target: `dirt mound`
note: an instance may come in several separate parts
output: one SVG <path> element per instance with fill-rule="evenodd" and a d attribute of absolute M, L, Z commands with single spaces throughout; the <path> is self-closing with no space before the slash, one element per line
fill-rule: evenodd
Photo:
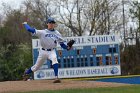
<path fill-rule="evenodd" d="M 52 80 L 33 80 L 31 81 L 12 81 L 0 82 L 0 93 L 11 93 L 18 92 L 33 91 L 48 90 L 58 90 L 62 89 L 81 88 L 88 88 L 103 87 L 112 87 L 125 86 L 129 84 L 113 83 L 100 82 L 92 81 L 87 81 L 71 80 L 62 80 L 62 83 L 60 83 L 54 84 Z"/>

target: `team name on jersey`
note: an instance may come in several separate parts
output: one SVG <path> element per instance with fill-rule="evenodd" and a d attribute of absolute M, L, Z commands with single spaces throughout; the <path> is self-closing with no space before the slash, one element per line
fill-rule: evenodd
<path fill-rule="evenodd" d="M 57 40 L 58 38 L 56 35 L 52 34 L 46 34 L 45 37 L 55 37 Z"/>

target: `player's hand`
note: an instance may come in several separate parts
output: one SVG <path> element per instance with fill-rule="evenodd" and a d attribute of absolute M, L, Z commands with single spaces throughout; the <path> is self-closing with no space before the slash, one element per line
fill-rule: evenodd
<path fill-rule="evenodd" d="M 72 47 L 67 46 L 67 51 L 71 50 Z"/>
<path fill-rule="evenodd" d="M 74 40 L 70 40 L 67 44 L 67 49 L 68 51 L 72 49 L 73 45 L 75 42 Z"/>
<path fill-rule="evenodd" d="M 23 22 L 22 24 L 25 25 L 23 24 L 27 24 L 27 22 Z"/>

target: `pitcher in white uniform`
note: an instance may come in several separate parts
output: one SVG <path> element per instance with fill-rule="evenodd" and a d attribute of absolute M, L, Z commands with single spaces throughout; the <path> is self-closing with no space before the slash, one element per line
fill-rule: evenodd
<path fill-rule="evenodd" d="M 58 77 L 58 64 L 57 57 L 55 49 L 57 45 L 58 42 L 63 49 L 67 49 L 68 51 L 69 47 L 65 44 L 63 43 L 65 42 L 61 35 L 58 31 L 53 28 L 55 28 L 55 24 L 56 22 L 53 18 L 49 17 L 51 18 L 48 18 L 46 22 L 47 26 L 47 29 L 42 30 L 38 30 L 29 26 L 27 23 L 28 22 L 24 22 L 23 24 L 26 30 L 32 33 L 33 33 L 33 35 L 37 36 L 40 40 L 41 45 L 42 49 L 39 51 L 39 55 L 35 64 L 36 65 L 34 65 L 25 71 L 24 76 L 23 74 L 24 80 L 27 80 L 28 78 L 27 76 L 31 73 L 37 71 L 43 64 L 46 60 L 47 59 L 51 60 L 52 62 L 53 67 L 54 71 L 55 77 L 54 83 L 59 83 L 61 82 L 59 78 Z"/>

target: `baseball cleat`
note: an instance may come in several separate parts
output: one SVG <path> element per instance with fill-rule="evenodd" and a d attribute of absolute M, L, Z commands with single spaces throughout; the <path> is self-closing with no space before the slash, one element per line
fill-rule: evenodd
<path fill-rule="evenodd" d="M 25 69 L 23 76 L 22 74 L 23 81 L 27 81 L 29 78 L 30 77 L 28 73 L 27 75 L 26 73 L 28 69 Z"/>
<path fill-rule="evenodd" d="M 27 81 L 29 78 L 29 74 L 25 74 L 22 76 L 23 80 L 23 81 Z"/>

